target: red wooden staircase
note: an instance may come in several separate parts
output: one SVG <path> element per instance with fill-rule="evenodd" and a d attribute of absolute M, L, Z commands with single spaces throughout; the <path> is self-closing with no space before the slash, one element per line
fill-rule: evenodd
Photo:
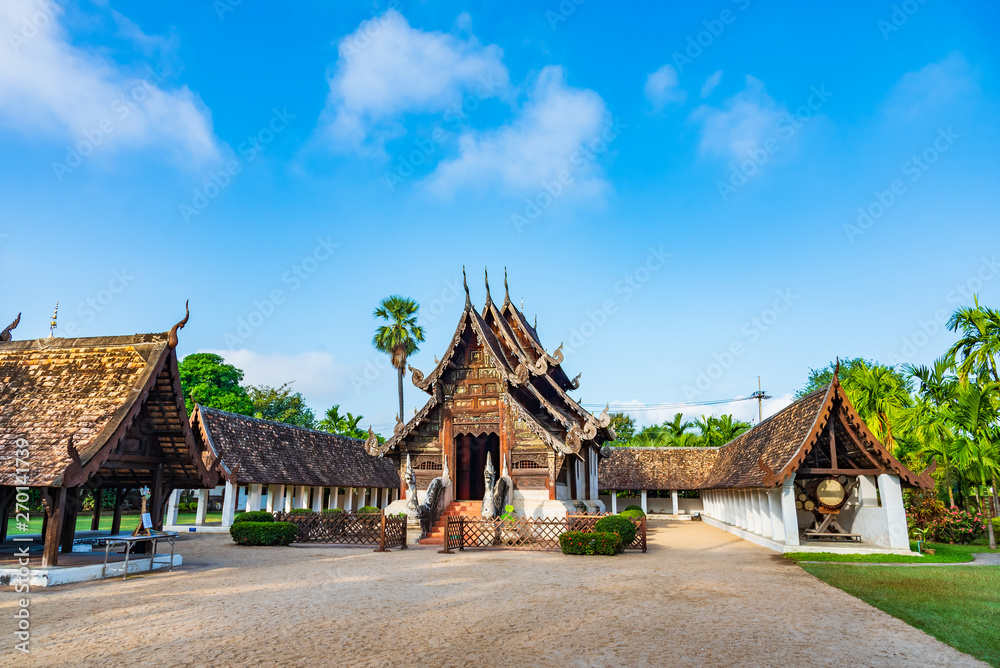
<path fill-rule="evenodd" d="M 456 501 L 451 503 L 446 507 L 437 523 L 432 527 L 427 537 L 423 538 L 418 542 L 422 545 L 443 545 L 445 527 L 448 517 L 466 516 L 481 517 L 482 505 L 482 501 Z"/>

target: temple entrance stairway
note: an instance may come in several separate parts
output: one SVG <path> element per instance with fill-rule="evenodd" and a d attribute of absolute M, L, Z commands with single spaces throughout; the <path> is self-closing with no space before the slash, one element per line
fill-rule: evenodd
<path fill-rule="evenodd" d="M 477 517 L 481 517 L 482 507 L 482 501 L 454 501 L 446 507 L 437 523 L 432 527 L 427 537 L 420 540 L 418 544 L 425 545 L 443 545 L 445 526 L 448 517 L 466 516 Z"/>

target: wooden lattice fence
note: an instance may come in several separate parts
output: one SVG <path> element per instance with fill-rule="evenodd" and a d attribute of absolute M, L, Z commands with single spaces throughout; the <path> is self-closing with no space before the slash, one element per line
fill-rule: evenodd
<path fill-rule="evenodd" d="M 395 546 L 406 550 L 407 528 L 405 517 L 387 516 L 383 513 L 327 513 L 311 514 L 274 512 L 276 521 L 295 523 L 298 529 L 294 542 L 357 545 L 377 545 L 376 551 L 384 551 Z"/>
<path fill-rule="evenodd" d="M 593 532 L 595 523 L 603 516 L 597 515 L 567 515 L 565 519 L 541 518 L 524 518 L 509 520 L 462 516 L 447 517 L 442 553 L 469 548 L 482 548 L 560 551 L 559 536 L 568 531 L 578 531 Z M 637 526 L 636 538 L 625 548 L 646 551 L 646 525 L 645 518 L 633 521 Z"/>

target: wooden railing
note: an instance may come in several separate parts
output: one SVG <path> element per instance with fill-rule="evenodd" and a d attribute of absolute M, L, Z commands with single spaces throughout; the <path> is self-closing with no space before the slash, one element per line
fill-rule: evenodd
<path fill-rule="evenodd" d="M 443 548 L 440 553 L 450 553 L 456 549 L 461 551 L 467 548 L 485 548 L 531 550 L 560 550 L 559 536 L 568 531 L 579 531 L 592 532 L 601 515 L 567 515 L 565 519 L 545 518 L 524 518 L 509 520 L 461 516 L 448 517 L 446 522 Z M 633 521 L 637 529 L 635 539 L 624 549 L 636 549 L 646 552 L 646 522 L 644 517 Z"/>
<path fill-rule="evenodd" d="M 387 517 L 383 511 L 379 513 L 325 513 L 311 514 L 274 512 L 276 521 L 290 522 L 296 525 L 298 529 L 294 542 L 357 545 L 377 545 L 376 551 L 385 551 L 392 547 L 407 548 L 407 523 L 405 517 L 391 516 Z"/>

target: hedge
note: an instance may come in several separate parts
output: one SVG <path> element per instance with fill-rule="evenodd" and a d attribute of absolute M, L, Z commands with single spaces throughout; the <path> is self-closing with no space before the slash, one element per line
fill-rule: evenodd
<path fill-rule="evenodd" d="M 310 509 L 302 508 L 298 508 L 296 509 L 292 509 L 289 514 L 294 515 L 314 515 L 318 513 Z"/>
<path fill-rule="evenodd" d="M 559 537 L 561 549 L 564 554 L 585 555 L 613 555 L 622 551 L 622 541 L 618 534 L 609 532 L 582 532 L 574 531 L 562 533 Z"/>
<path fill-rule="evenodd" d="M 644 512 L 641 506 L 640 506 L 632 504 L 625 507 L 624 511 L 637 510 L 641 512 Z"/>
<path fill-rule="evenodd" d="M 236 515 L 233 521 L 234 526 L 238 523 L 250 522 L 254 523 L 269 522 L 275 522 L 274 517 L 271 513 L 264 511 L 249 511 Z"/>
<path fill-rule="evenodd" d="M 331 508 L 333 509 L 328 509 L 321 511 L 321 514 L 335 514 L 347 512 L 342 508 Z"/>
<path fill-rule="evenodd" d="M 262 546 L 287 545 L 294 541 L 298 528 L 295 524 L 287 522 L 274 522 L 273 517 L 271 522 L 240 522 L 231 526 L 230 533 L 234 542 L 240 545 Z"/>
<path fill-rule="evenodd" d="M 594 528 L 594 532 L 609 532 L 617 534 L 621 539 L 623 546 L 627 546 L 631 544 L 635 537 L 637 530 L 631 519 L 618 515 L 611 515 L 602 518 L 595 523 Z"/>
<path fill-rule="evenodd" d="M 630 519 L 638 519 L 646 516 L 641 509 L 634 509 L 627 509 L 621 512 L 620 516 Z"/>
<path fill-rule="evenodd" d="M 357 510 L 357 514 L 378 514 L 382 512 L 377 507 L 371 506 L 363 506 Z"/>

